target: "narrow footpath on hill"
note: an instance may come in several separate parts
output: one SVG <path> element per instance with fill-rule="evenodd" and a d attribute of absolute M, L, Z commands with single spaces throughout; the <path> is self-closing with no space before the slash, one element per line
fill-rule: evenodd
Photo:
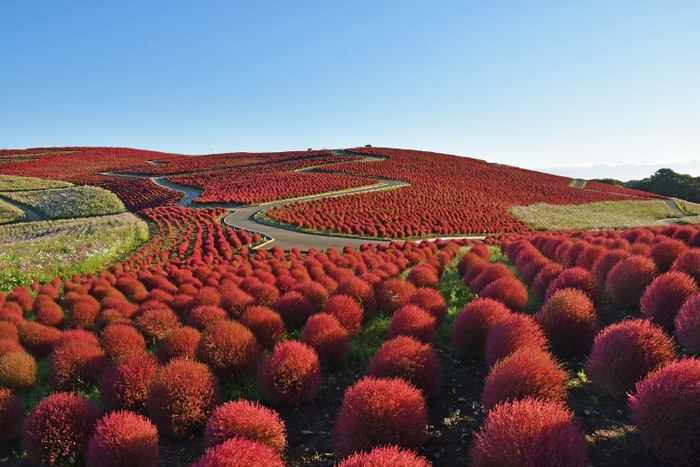
<path fill-rule="evenodd" d="M 9 198 L 0 195 L 0 199 L 13 206 L 23 211 L 25 215 L 29 221 L 40 221 L 44 220 L 39 213 L 23 203 L 19 203 Z"/>

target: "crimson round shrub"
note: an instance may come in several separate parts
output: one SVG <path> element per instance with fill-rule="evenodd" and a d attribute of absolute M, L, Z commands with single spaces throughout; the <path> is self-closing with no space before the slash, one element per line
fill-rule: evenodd
<path fill-rule="evenodd" d="M 252 332 L 242 324 L 234 321 L 217 321 L 209 326 L 202 334 L 196 349 L 196 356 L 199 361 L 206 363 L 221 380 L 239 380 L 246 376 L 254 373 L 257 368 L 261 353 L 261 348 Z"/>
<path fill-rule="evenodd" d="M 251 440 L 270 447 L 278 453 L 282 452 L 286 445 L 286 431 L 284 423 L 278 413 L 254 401 L 242 400 L 228 402 L 216 408 L 207 421 L 204 434 L 205 446 L 211 447 L 236 437 Z"/>
<path fill-rule="evenodd" d="M 197 461 L 190 466 L 193 467 L 285 467 L 284 463 L 279 454 L 274 451 L 271 447 L 257 442 L 241 438 L 232 438 L 207 450 L 203 456 Z"/>
<path fill-rule="evenodd" d="M 697 355 L 700 354 L 700 294 L 696 294 L 687 301 L 681 308 L 674 321 L 675 327 L 675 335 L 680 344 L 684 346 L 693 353 Z"/>
<path fill-rule="evenodd" d="M 487 245 L 481 242 L 477 241 L 473 245 L 469 252 L 478 256 L 483 259 L 488 260 L 490 253 Z"/>
<path fill-rule="evenodd" d="M 68 309 L 69 311 L 69 325 L 74 328 L 88 329 L 92 329 L 100 309 L 100 304 L 94 297 L 87 295 L 77 297 Z"/>
<path fill-rule="evenodd" d="M 471 264 L 475 262 L 482 261 L 483 258 L 473 253 L 468 252 L 462 256 L 458 262 L 457 266 L 457 270 L 460 277 L 464 277 L 468 268 Z"/>
<path fill-rule="evenodd" d="M 147 403 L 147 410 L 149 416 L 162 431 L 176 437 L 184 437 L 204 427 L 207 419 L 218 404 L 218 396 L 216 384 L 214 377 L 207 366 L 198 362 L 177 359 L 171 361 L 159 370 L 152 382 Z"/>
<path fill-rule="evenodd" d="M 370 315 L 375 313 L 378 305 L 376 295 L 374 289 L 371 284 L 359 277 L 352 277 L 339 283 L 334 293 L 336 295 L 345 295 L 350 297 L 362 306 L 363 314 Z"/>
<path fill-rule="evenodd" d="M 485 269 L 470 283 L 469 288 L 473 293 L 478 294 L 489 284 L 500 278 L 513 275 L 512 271 L 503 263 L 492 263 Z"/>
<path fill-rule="evenodd" d="M 436 320 L 433 315 L 415 305 L 407 304 L 394 313 L 387 331 L 387 340 L 402 335 L 411 336 L 424 343 L 431 343 L 435 339 L 436 329 Z"/>
<path fill-rule="evenodd" d="M 49 378 L 52 389 L 56 391 L 71 391 L 84 384 L 96 384 L 102 372 L 107 365 L 107 357 L 101 348 L 86 342 L 75 340 L 58 347 L 49 357 Z"/>
<path fill-rule="evenodd" d="M 184 326 L 174 331 L 158 343 L 156 351 L 156 356 L 161 363 L 166 363 L 173 359 L 177 358 L 195 360 L 196 350 L 202 334 L 196 329 L 189 326 Z"/>
<path fill-rule="evenodd" d="M 352 455 L 339 463 L 337 467 L 431 467 L 432 464 L 423 457 L 412 451 L 393 446 L 383 446 L 372 449 L 370 452 L 362 452 Z"/>
<path fill-rule="evenodd" d="M 521 280 L 528 286 L 532 286 L 533 283 L 537 275 L 543 267 L 550 263 L 544 256 L 540 256 L 533 260 L 532 260 L 518 268 Z"/>
<path fill-rule="evenodd" d="M 171 308 L 159 302 L 157 307 L 145 309 L 135 320 L 134 325 L 144 336 L 149 341 L 158 342 L 165 338 L 181 326 L 181 323 Z"/>
<path fill-rule="evenodd" d="M 694 280 L 688 275 L 684 273 L 676 271 L 669 271 L 655 278 L 646 289 L 640 300 L 640 308 L 642 316 L 649 319 L 654 323 L 666 329 L 673 329 L 674 321 L 680 309 L 687 300 L 698 292 L 698 288 Z"/>
<path fill-rule="evenodd" d="M 43 305 L 37 309 L 35 315 L 36 321 L 44 325 L 54 327 L 61 330 L 65 324 L 65 316 L 63 311 L 57 303 L 51 301 L 48 303 Z"/>
<path fill-rule="evenodd" d="M 364 377 L 345 392 L 335 428 L 335 440 L 338 453 L 342 456 L 347 456 L 359 451 L 368 451 L 377 446 L 394 445 L 406 448 L 414 448 L 424 443 L 427 438 L 425 431 L 427 419 L 427 408 L 422 393 L 416 387 L 400 378 L 384 378 Z"/>
<path fill-rule="evenodd" d="M 159 452 L 157 428 L 149 419 L 142 415 L 128 411 L 119 411 L 109 413 L 97 421 L 94 432 L 87 445 L 86 458 L 87 467 L 154 467 L 158 465 L 158 458 Z"/>
<path fill-rule="evenodd" d="M 502 302 L 511 310 L 520 312 L 524 311 L 527 305 L 528 297 L 527 289 L 518 279 L 511 275 L 496 280 L 484 288 L 479 295 L 480 298 L 491 298 Z"/>
<path fill-rule="evenodd" d="M 118 360 L 126 356 L 137 353 L 141 353 L 146 351 L 146 343 L 141 333 L 137 329 L 130 325 L 122 324 L 114 324 L 108 326 L 104 329 L 100 338 L 100 344 L 109 360 Z"/>
<path fill-rule="evenodd" d="M 587 445 L 579 423 L 575 420 L 572 413 L 560 404 L 527 398 L 525 399 L 496 405 L 489 413 L 481 430 L 475 435 L 470 454 L 472 467 L 481 467 L 507 466 L 512 467 L 588 467 L 587 454 Z"/>
<path fill-rule="evenodd" d="M 60 337 L 62 333 L 58 329 L 35 322 L 26 322 L 18 326 L 19 339 L 22 345 L 37 357 L 46 357 L 52 350 L 55 343 Z"/>
<path fill-rule="evenodd" d="M 428 397 L 432 397 L 437 394 L 440 383 L 441 366 L 435 352 L 431 346 L 420 342 L 412 337 L 404 336 L 399 336 L 385 342 L 371 359 L 367 372 L 367 376 L 380 377 L 399 377 L 411 383 L 420 390 Z"/>
<path fill-rule="evenodd" d="M 282 319 L 286 327 L 290 329 L 299 329 L 304 326 L 309 317 L 313 315 L 316 311 L 313 303 L 307 298 L 300 293 L 295 291 L 291 291 L 286 294 L 278 298 L 273 304 L 272 309 L 278 313 Z"/>
<path fill-rule="evenodd" d="M 407 276 L 407 280 L 417 287 L 423 287 L 436 288 L 439 283 L 439 277 L 437 272 L 433 267 L 425 263 L 413 267 Z"/>
<path fill-rule="evenodd" d="M 578 267 L 573 267 L 568 269 L 563 270 L 550 284 L 545 295 L 544 303 L 557 291 L 566 288 L 571 288 L 580 290 L 586 294 L 594 304 L 598 301 L 598 290 L 599 286 L 597 281 L 593 275 L 588 270 Z"/>
<path fill-rule="evenodd" d="M 526 347 L 519 350 L 499 361 L 493 366 L 485 381 L 482 397 L 482 405 L 485 410 L 490 410 L 499 403 L 516 401 L 529 397 L 541 400 L 565 404 L 567 395 L 566 387 L 568 376 L 561 366 L 554 361 L 550 354 L 539 349 Z"/>
<path fill-rule="evenodd" d="M 248 307 L 254 304 L 255 300 L 253 296 L 238 288 L 232 288 L 222 293 L 220 306 L 233 318 L 240 318 Z"/>
<path fill-rule="evenodd" d="M 556 263 L 551 262 L 544 265 L 536 275 L 532 283 L 530 290 L 531 295 L 537 300 L 543 300 L 550 283 L 563 271 L 562 266 Z"/>
<path fill-rule="evenodd" d="M 681 240 L 671 239 L 664 239 L 652 246 L 649 255 L 656 264 L 658 271 L 662 273 L 667 272 L 671 267 L 674 262 L 684 251 L 688 249 L 688 245 Z"/>
<path fill-rule="evenodd" d="M 360 332 L 363 315 L 363 310 L 359 304 L 349 296 L 345 295 L 333 295 L 326 303 L 322 311 L 323 313 L 327 313 L 335 317 L 343 328 L 347 331 L 350 336 L 355 335 Z"/>
<path fill-rule="evenodd" d="M 662 462 L 678 466 L 689 466 L 696 465 L 700 456 L 700 419 L 697 414 L 700 413 L 700 360 L 690 358 L 670 363 L 649 375 L 637 384 L 636 394 L 630 396 L 628 404 L 630 416 L 642 438 L 646 447 Z"/>
<path fill-rule="evenodd" d="M 10 340 L 14 342 L 19 342 L 19 333 L 16 325 L 8 321 L 0 321 L 0 340 Z"/>
<path fill-rule="evenodd" d="M 29 459 L 44 466 L 66 466 L 76 464 L 82 461 L 90 437 L 97 421 L 100 417 L 100 411 L 92 402 L 74 393 L 58 392 L 50 395 L 42 401 L 31 411 L 24 425 L 22 443 Z"/>
<path fill-rule="evenodd" d="M 378 291 L 378 300 L 380 308 L 386 313 L 392 315 L 397 310 L 405 305 L 412 294 L 416 291 L 416 287 L 412 283 L 402 279 L 396 278 L 391 278 L 381 284 Z"/>
<path fill-rule="evenodd" d="M 652 282 L 656 275 L 656 266 L 653 260 L 647 257 L 636 255 L 631 255 L 621 260 L 612 268 L 608 274 L 605 285 L 605 291 L 607 296 L 610 301 L 619 307 L 624 308 L 636 308 L 647 286 Z"/>
<path fill-rule="evenodd" d="M 54 342 L 53 347 L 54 351 L 59 348 L 70 342 L 74 342 L 78 341 L 95 346 L 99 347 L 99 338 L 93 333 L 83 329 L 70 329 L 61 333 L 58 339 Z"/>
<path fill-rule="evenodd" d="M 0 339 L 0 356 L 1 356 L 9 352 L 25 352 L 25 349 L 17 342 L 13 340 L 7 339 Z"/>
<path fill-rule="evenodd" d="M 674 262 L 670 270 L 682 272 L 690 276 L 695 280 L 696 284 L 700 284 L 700 248 L 690 248 L 684 251 Z"/>
<path fill-rule="evenodd" d="M 218 290 L 216 288 L 208 286 L 203 286 L 194 296 L 194 306 L 210 306 L 219 307 L 220 305 L 221 297 Z"/>
<path fill-rule="evenodd" d="M 315 281 L 300 283 L 292 287 L 291 291 L 298 292 L 309 300 L 313 305 L 316 312 L 320 312 L 329 298 L 330 295 L 327 289 L 320 283 Z"/>
<path fill-rule="evenodd" d="M 253 296 L 257 305 L 271 307 L 272 305 L 277 299 L 279 295 L 279 291 L 273 285 L 264 283 L 258 283 L 250 287 L 249 293 Z"/>
<path fill-rule="evenodd" d="M 592 271 L 594 265 L 600 258 L 606 254 L 608 250 L 604 246 L 598 245 L 588 245 L 579 255 L 576 260 L 575 266 L 584 268 L 589 271 Z"/>
<path fill-rule="evenodd" d="M 492 299 L 484 298 L 478 298 L 464 306 L 455 319 L 451 332 L 451 339 L 454 355 L 475 358 L 483 358 L 486 339 L 491 328 L 512 313 L 503 303 Z"/>
<path fill-rule="evenodd" d="M 274 405 L 298 405 L 313 399 L 320 388 L 322 384 L 320 361 L 315 350 L 307 345 L 297 341 L 289 340 L 277 344 L 272 353 L 264 361 L 259 370 L 258 379 L 262 392 Z"/>
<path fill-rule="evenodd" d="M 0 388 L 5 388 L 20 391 L 31 389 L 36 384 L 38 367 L 35 359 L 29 354 L 22 350 L 17 351 L 10 351 L 0 355 Z"/>
<path fill-rule="evenodd" d="M 641 380 L 649 373 L 676 359 L 675 347 L 670 337 L 666 335 L 662 329 L 645 319 L 633 319 L 610 325 L 597 335 L 592 349 L 586 362 L 585 369 L 591 380 L 601 387 L 605 392 L 617 398 L 623 398 L 629 392 L 633 391 L 637 382 Z"/>
<path fill-rule="evenodd" d="M 24 414 L 21 400 L 17 396 L 12 393 L 12 390 L 5 388 L 0 388 L 0 444 L 18 438 L 21 433 L 23 418 Z"/>
<path fill-rule="evenodd" d="M 148 398 L 150 385 L 158 370 L 158 364 L 153 356 L 145 352 L 127 356 L 106 370 L 102 377 L 100 384 L 100 395 L 102 403 L 107 410 L 126 410 L 146 414 L 146 402 Z"/>
<path fill-rule="evenodd" d="M 598 317 L 592 301 L 581 289 L 565 288 L 555 291 L 534 318 L 542 328 L 554 353 L 563 357 L 586 354 L 591 347 L 599 328 Z"/>
<path fill-rule="evenodd" d="M 547 350 L 547 340 L 543 331 L 531 316 L 517 313 L 511 313 L 492 327 L 485 341 L 484 352 L 487 365 L 491 367 L 499 360 L 506 357 L 511 354 L 520 349 L 529 347 L 543 350 Z"/>
<path fill-rule="evenodd" d="M 490 266 L 489 262 L 485 260 L 478 260 L 480 261 L 475 261 L 468 266 L 466 270 L 463 278 L 463 282 L 465 286 L 470 287 L 473 281 L 485 270 Z"/>
<path fill-rule="evenodd" d="M 446 317 L 447 311 L 446 301 L 440 292 L 434 288 L 420 287 L 410 297 L 407 303 L 415 305 L 427 311 L 437 319 L 435 320 L 439 323 L 443 322 Z"/>
<path fill-rule="evenodd" d="M 347 358 L 349 341 L 349 334 L 341 325 L 337 319 L 332 315 L 327 313 L 321 313 L 311 316 L 302 330 L 300 340 L 303 343 L 309 346 L 315 350 L 322 365 L 324 366 L 333 367 L 341 365 L 347 362 Z"/>
<path fill-rule="evenodd" d="M 209 305 L 201 305 L 193 308 L 189 313 L 187 317 L 187 325 L 188 325 L 202 331 L 209 325 L 214 322 L 228 318 L 227 312 L 223 309 L 217 306 Z"/>

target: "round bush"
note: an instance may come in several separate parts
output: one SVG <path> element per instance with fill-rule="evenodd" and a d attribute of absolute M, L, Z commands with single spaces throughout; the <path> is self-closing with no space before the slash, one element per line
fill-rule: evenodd
<path fill-rule="evenodd" d="M 100 309 L 100 303 L 93 297 L 86 294 L 75 299 L 69 308 L 69 325 L 73 328 L 88 329 L 92 329 Z"/>
<path fill-rule="evenodd" d="M 528 347 L 543 350 L 547 350 L 547 339 L 542 330 L 531 316 L 517 313 L 511 313 L 497 324 L 492 327 L 485 341 L 484 352 L 487 365 L 491 368 L 496 362 L 520 349 Z"/>
<path fill-rule="evenodd" d="M 108 361 L 106 356 L 100 347 L 75 339 L 59 347 L 49 356 L 49 378 L 52 389 L 56 391 L 71 391 L 82 385 L 96 384 Z"/>
<path fill-rule="evenodd" d="M 698 292 L 698 288 L 694 280 L 688 275 L 684 273 L 676 271 L 670 271 L 655 278 L 647 288 L 642 296 L 640 300 L 640 308 L 642 316 L 649 319 L 654 323 L 666 329 L 673 329 L 674 321 L 680 309 L 687 300 Z"/>
<path fill-rule="evenodd" d="M 512 313 L 503 303 L 492 299 L 484 298 L 479 298 L 467 304 L 456 317 L 451 332 L 451 339 L 454 355 L 475 358 L 483 358 L 486 339 L 492 327 L 497 324 Z"/>
<path fill-rule="evenodd" d="M 424 343 L 431 343 L 435 339 L 436 329 L 436 321 L 435 317 L 426 311 L 414 305 L 409 304 L 402 307 L 396 312 L 392 318 L 387 331 L 387 339 L 391 339 L 400 335 L 411 336 Z"/>
<path fill-rule="evenodd" d="M 427 416 L 426 404 L 421 392 L 411 384 L 399 378 L 381 378 L 365 377 L 349 388 L 345 393 L 335 429 L 335 439 L 338 453 L 343 457 L 358 451 L 367 451 L 377 446 L 392 445 L 408 448 L 414 448 L 424 443 L 427 438 L 425 431 Z"/>
<path fill-rule="evenodd" d="M 258 283 L 249 288 L 249 292 L 254 298 L 257 305 L 271 307 L 272 305 L 277 299 L 279 295 L 279 291 L 273 285 L 264 283 Z"/>
<path fill-rule="evenodd" d="M 439 283 L 439 278 L 438 274 L 433 267 L 427 264 L 420 264 L 420 265 L 413 267 L 407 276 L 407 280 L 417 287 L 423 287 L 436 288 Z"/>
<path fill-rule="evenodd" d="M 305 297 L 313 304 L 315 312 L 320 312 L 329 298 L 329 292 L 323 285 L 315 281 L 310 281 L 312 282 L 300 283 L 292 287 L 291 291 L 294 291 L 299 293 Z"/>
<path fill-rule="evenodd" d="M 167 433 L 176 437 L 184 437 L 204 427 L 207 419 L 218 404 L 218 396 L 215 380 L 208 367 L 201 363 L 185 360 L 172 360 L 158 371 L 152 382 L 147 403 L 148 414 L 160 429 Z"/>
<path fill-rule="evenodd" d="M 605 291 L 607 296 L 610 301 L 619 307 L 624 308 L 634 308 L 638 306 L 642 295 L 647 287 L 653 280 L 656 275 L 656 267 L 654 261 L 647 257 L 636 255 L 632 255 L 619 261 L 610 271 L 607 277 L 605 285 Z"/>
<path fill-rule="evenodd" d="M 531 295 L 537 300 L 543 300 L 550 284 L 563 270 L 562 266 L 555 263 L 547 263 L 540 269 L 532 283 L 530 290 Z"/>
<path fill-rule="evenodd" d="M 38 368 L 35 359 L 29 354 L 22 350 L 18 351 L 11 351 L 0 355 L 0 388 L 5 388 L 20 391 L 31 389 L 35 384 L 37 380 L 37 374 Z"/>
<path fill-rule="evenodd" d="M 484 260 L 475 261 L 468 266 L 464 275 L 463 280 L 464 285 L 471 288 L 471 285 L 478 276 L 491 265 L 489 262 Z"/>
<path fill-rule="evenodd" d="M 27 349 L 39 358 L 46 357 L 53 349 L 54 344 L 60 337 L 62 333 L 58 329 L 40 324 L 36 322 L 26 322 L 18 327 L 20 343 Z"/>
<path fill-rule="evenodd" d="M 312 400 L 322 385 L 321 370 L 319 359 L 315 351 L 310 347 L 297 341 L 290 340 L 282 342 L 276 345 L 271 355 L 266 358 L 259 370 L 258 379 L 262 392 L 273 404 L 284 405 L 297 405 Z"/>
<path fill-rule="evenodd" d="M 472 263 L 481 261 L 485 258 L 480 257 L 480 256 L 473 253 L 468 252 L 462 256 L 458 262 L 457 269 L 458 273 L 460 277 L 464 277 L 468 268 Z"/>
<path fill-rule="evenodd" d="M 508 466 L 513 467 L 588 467 L 587 454 L 587 447 L 582 430 L 570 411 L 559 404 L 526 398 L 527 399 L 497 405 L 490 411 L 481 430 L 475 435 L 471 451 L 471 466 L 476 467 Z"/>
<path fill-rule="evenodd" d="M 24 413 L 22 403 L 20 399 L 12 393 L 12 390 L 0 388 L 0 444 L 20 437 Z"/>
<path fill-rule="evenodd" d="M 431 346 L 420 342 L 412 337 L 400 336 L 385 342 L 371 359 L 367 372 L 367 376 L 380 377 L 399 377 L 411 383 L 420 390 L 428 397 L 432 397 L 437 394 L 440 383 L 441 366 L 435 352 Z"/>
<path fill-rule="evenodd" d="M 202 331 L 209 325 L 217 321 L 228 318 L 228 314 L 224 309 L 217 306 L 207 305 L 201 305 L 193 308 L 189 313 L 187 317 L 187 325 L 188 325 Z"/>
<path fill-rule="evenodd" d="M 250 440 L 239 438 L 232 438 L 206 451 L 204 455 L 197 461 L 190 466 L 193 467 L 284 467 L 284 462 L 276 452 L 268 446 Z"/>
<path fill-rule="evenodd" d="M 17 342 L 12 340 L 6 339 L 0 339 L 0 356 L 1 356 L 9 352 L 25 352 L 25 349 Z"/>
<path fill-rule="evenodd" d="M 563 357 L 586 354 L 592 345 L 599 328 L 598 316 L 590 298 L 581 289 L 565 288 L 556 291 L 542 307 L 535 319 L 542 328 L 554 353 Z"/>
<path fill-rule="evenodd" d="M 496 280 L 484 288 L 479 295 L 480 298 L 491 298 L 502 302 L 511 310 L 520 312 L 524 311 L 527 305 L 528 297 L 527 289 L 518 279 L 511 275 Z"/>
<path fill-rule="evenodd" d="M 205 446 L 211 447 L 236 437 L 251 440 L 270 447 L 278 453 L 282 452 L 286 445 L 286 433 L 284 423 L 277 412 L 263 406 L 256 401 L 238 400 L 228 402 L 216 408 L 207 421 L 204 436 Z"/>
<path fill-rule="evenodd" d="M 633 391 L 637 383 L 649 373 L 674 360 L 676 356 L 674 345 L 670 337 L 665 334 L 661 328 L 644 319 L 633 319 L 609 326 L 596 336 L 592 350 L 586 362 L 585 369 L 591 380 L 600 386 L 607 393 L 617 398 L 624 398 L 628 392 Z"/>
<path fill-rule="evenodd" d="M 0 340 L 9 340 L 18 343 L 19 341 L 19 333 L 16 325 L 10 322 L 6 321 L 0 321 Z"/>
<path fill-rule="evenodd" d="M 150 420 L 142 415 L 127 411 L 120 411 L 107 414 L 97 422 L 94 433 L 88 443 L 86 454 L 87 467 L 154 467 L 158 465 L 158 458 L 159 450 L 157 429 Z"/>
<path fill-rule="evenodd" d="M 300 340 L 303 343 L 313 348 L 316 352 L 320 361 L 323 366 L 333 367 L 341 365 L 347 362 L 347 358 L 349 341 L 349 335 L 333 315 L 326 313 L 320 313 L 310 317 L 306 324 L 302 330 Z"/>
<path fill-rule="evenodd" d="M 213 287 L 207 286 L 203 286 L 194 296 L 194 307 L 203 306 L 207 306 L 220 307 L 221 297 L 217 289 Z"/>
<path fill-rule="evenodd" d="M 636 394 L 630 396 L 629 403 L 630 415 L 644 441 L 645 447 L 653 452 L 660 461 L 678 466 L 695 466 L 700 456 L 700 419 L 697 415 L 700 411 L 700 359 L 684 359 L 677 362 L 673 362 L 650 374 L 638 384 Z"/>
<path fill-rule="evenodd" d="M 628 257 L 630 255 L 627 251 L 619 249 L 614 249 L 607 252 L 595 262 L 591 269 L 592 273 L 597 280 L 599 284 L 605 284 L 606 282 L 607 276 L 612 268 L 620 261 Z"/>
<path fill-rule="evenodd" d="M 156 356 L 161 363 L 165 363 L 177 358 L 193 360 L 196 358 L 196 350 L 201 338 L 201 333 L 196 329 L 188 326 L 184 326 L 174 331 L 158 343 L 156 351 Z"/>
<path fill-rule="evenodd" d="M 104 329 L 100 338 L 100 344 L 106 355 L 111 360 L 118 360 L 126 356 L 133 354 L 141 353 L 146 351 L 146 344 L 142 334 L 132 326 L 124 324 L 114 324 L 108 326 Z"/>
<path fill-rule="evenodd" d="M 662 273 L 669 271 L 669 270 L 674 262 L 682 253 L 688 249 L 688 245 L 681 240 L 669 239 L 664 239 L 652 246 L 649 255 L 656 264 L 658 271 Z"/>
<path fill-rule="evenodd" d="M 343 328 L 347 331 L 350 336 L 355 335 L 360 332 L 363 315 L 363 311 L 360 305 L 348 295 L 333 295 L 326 303 L 322 311 L 335 317 Z"/>
<path fill-rule="evenodd" d="M 378 295 L 378 300 L 380 308 L 386 313 L 391 315 L 397 310 L 405 305 L 410 297 L 416 291 L 416 287 L 412 283 L 402 279 L 396 278 L 386 280 L 379 288 Z"/>
<path fill-rule="evenodd" d="M 594 304 L 598 301 L 598 290 L 599 286 L 597 281 L 593 275 L 588 270 L 578 267 L 573 267 L 562 271 L 550 284 L 545 295 L 544 303 L 557 291 L 566 288 L 571 288 L 580 290 L 586 294 Z"/>
<path fill-rule="evenodd" d="M 248 307 L 254 304 L 255 300 L 253 296 L 237 288 L 233 288 L 222 293 L 220 306 L 233 318 L 240 318 Z"/>
<path fill-rule="evenodd" d="M 149 308 L 145 310 L 135 319 L 134 323 L 136 327 L 144 336 L 148 340 L 156 343 L 165 338 L 181 326 L 179 319 L 171 309 L 160 302 L 156 302 L 158 306 L 153 308 Z"/>
<path fill-rule="evenodd" d="M 518 400 L 530 397 L 541 400 L 565 404 L 567 395 L 566 385 L 568 380 L 567 373 L 552 358 L 548 353 L 536 348 L 523 348 L 496 363 L 491 370 L 485 381 L 482 397 L 482 405 L 485 410 L 491 410 L 496 404 Z"/>
<path fill-rule="evenodd" d="M 696 294 L 687 301 L 681 308 L 675 319 L 675 335 L 680 344 L 684 346 L 694 354 L 700 354 L 700 294 Z"/>
<path fill-rule="evenodd" d="M 269 308 L 257 306 L 250 306 L 240 319 L 240 323 L 247 327 L 254 335 L 260 344 L 266 349 L 270 349 L 284 338 L 286 331 L 284 324 L 280 315 Z"/>
<path fill-rule="evenodd" d="M 416 291 L 409 299 L 407 303 L 415 305 L 427 311 L 436 318 L 437 323 L 442 323 L 446 317 L 446 302 L 443 296 L 437 289 L 423 287 L 416 290 Z"/>
<path fill-rule="evenodd" d="M 150 386 L 158 370 L 158 364 L 153 356 L 144 352 L 140 354 L 136 354 L 125 357 L 117 363 L 106 370 L 100 382 L 100 395 L 102 403 L 107 410 L 126 410 L 146 414 L 146 403 L 148 399 Z"/>
<path fill-rule="evenodd" d="M 371 315 L 375 313 L 378 305 L 376 295 L 374 289 L 370 283 L 358 277 L 352 277 L 339 283 L 334 293 L 336 295 L 345 295 L 350 297 L 362 306 L 363 314 Z"/>
<path fill-rule="evenodd" d="M 207 364 L 218 377 L 223 380 L 239 380 L 256 371 L 261 354 L 261 349 L 255 337 L 251 331 L 240 323 L 232 321 L 219 321 L 210 325 L 202 334 L 196 350 L 197 359 Z"/>
<path fill-rule="evenodd" d="M 94 333 L 81 329 L 72 329 L 63 332 L 58 339 L 54 342 L 53 349 L 54 351 L 59 348 L 69 343 L 78 341 L 98 347 L 99 347 L 99 339 Z"/>
<path fill-rule="evenodd" d="M 82 460 L 90 437 L 96 423 L 100 416 L 100 410 L 90 401 L 73 393 L 59 392 L 50 395 L 36 406 L 29 415 L 24 425 L 22 444 L 27 453 L 27 457 L 32 461 L 47 466 L 66 466 L 78 463 Z"/>
<path fill-rule="evenodd" d="M 490 265 L 485 269 L 471 282 L 469 287 L 473 293 L 478 294 L 488 285 L 498 279 L 508 276 L 512 276 L 512 272 L 504 263 L 495 263 Z"/>
<path fill-rule="evenodd" d="M 307 298 L 300 293 L 295 291 L 291 291 L 277 299 L 272 307 L 281 317 L 286 327 L 290 329 L 299 329 L 304 326 L 309 317 L 313 315 L 316 311 L 313 303 Z"/>
<path fill-rule="evenodd" d="M 401 449 L 395 446 L 385 446 L 372 449 L 369 453 L 363 452 L 354 454 L 338 464 L 338 467 L 431 467 L 431 463 L 413 451 Z"/>
<path fill-rule="evenodd" d="M 52 301 L 38 308 L 35 313 L 36 321 L 44 325 L 54 327 L 58 329 L 63 329 L 65 322 L 65 316 L 63 311 L 59 305 Z"/>

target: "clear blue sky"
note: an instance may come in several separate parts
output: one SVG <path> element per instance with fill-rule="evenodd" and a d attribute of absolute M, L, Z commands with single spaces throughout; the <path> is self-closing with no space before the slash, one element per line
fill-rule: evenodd
<path fill-rule="evenodd" d="M 700 159 L 700 2 L 694 1 L 367 1 L 118 1 L 0 1 L 0 148 L 79 145 L 122 146 L 185 153 L 333 148 L 368 144 L 442 151 L 530 168 L 625 162 L 667 162 Z"/>

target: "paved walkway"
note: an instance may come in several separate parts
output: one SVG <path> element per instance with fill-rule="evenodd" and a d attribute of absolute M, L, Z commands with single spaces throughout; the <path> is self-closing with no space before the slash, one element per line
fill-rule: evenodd
<path fill-rule="evenodd" d="M 0 196 L 1 199 L 7 203 L 22 210 L 29 221 L 40 221 L 44 220 L 38 212 L 34 210 L 30 207 L 22 203 L 19 203 L 11 199 L 4 196 Z"/>

